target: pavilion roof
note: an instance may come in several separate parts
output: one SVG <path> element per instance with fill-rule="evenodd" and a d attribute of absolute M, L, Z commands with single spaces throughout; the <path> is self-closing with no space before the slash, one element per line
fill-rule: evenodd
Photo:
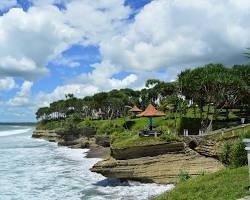
<path fill-rule="evenodd" d="M 140 110 L 135 104 L 133 107 L 133 108 L 130 109 L 129 112 L 142 112 L 141 108 Z"/>
<path fill-rule="evenodd" d="M 99 109 L 99 111 L 95 114 L 100 115 L 104 115 L 105 113 L 101 111 L 101 109 Z"/>
<path fill-rule="evenodd" d="M 136 115 L 139 117 L 155 117 L 164 116 L 166 115 L 162 112 L 157 110 L 156 109 L 152 104 L 149 104 L 147 108 L 146 107 L 145 111 L 140 114 Z"/>

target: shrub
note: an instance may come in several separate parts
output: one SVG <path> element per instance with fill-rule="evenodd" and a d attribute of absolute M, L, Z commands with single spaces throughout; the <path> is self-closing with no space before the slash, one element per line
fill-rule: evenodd
<path fill-rule="evenodd" d="M 84 123 L 84 126 L 87 127 L 96 128 L 96 125 L 92 120 L 86 119 Z"/>
<path fill-rule="evenodd" d="M 183 139 L 177 135 L 173 134 L 165 133 L 161 135 L 160 138 L 160 139 L 165 141 L 168 142 L 179 141 L 183 141 Z"/>
<path fill-rule="evenodd" d="M 237 140 L 232 147 L 231 158 L 231 165 L 234 167 L 239 167 L 243 166 L 247 164 L 247 153 L 245 149 L 245 145 L 242 140 L 241 138 Z"/>
<path fill-rule="evenodd" d="M 223 151 L 219 157 L 220 161 L 226 165 L 229 165 L 230 163 L 230 156 L 232 147 L 232 143 L 231 142 L 227 142 L 224 144 Z"/>
<path fill-rule="evenodd" d="M 125 140 L 132 137 L 133 135 L 134 134 L 130 131 L 124 131 L 122 132 L 113 132 L 111 136 L 110 142 L 113 143 L 117 140 Z"/>
<path fill-rule="evenodd" d="M 243 139 L 241 136 L 237 141 L 231 142 L 226 142 L 224 145 L 223 151 L 220 157 L 221 162 L 222 162 L 226 165 L 230 166 L 231 167 L 239 167 L 243 166 L 247 164 L 247 153 L 245 149 L 245 144 L 243 143 Z"/>
<path fill-rule="evenodd" d="M 104 123 L 99 127 L 98 126 L 97 135 L 111 135 L 112 133 L 119 132 L 117 133 L 121 132 L 120 133 L 124 131 L 126 129 L 121 125 L 117 124 L 111 121 L 106 121 L 108 122 Z"/>
<path fill-rule="evenodd" d="M 135 121 L 126 121 L 125 123 L 124 121 L 123 127 L 126 129 L 130 129 L 135 125 Z"/>
<path fill-rule="evenodd" d="M 191 176 L 187 171 L 181 170 L 179 174 L 178 175 L 179 181 L 182 182 L 187 180 L 191 178 Z"/>
<path fill-rule="evenodd" d="M 246 138 L 250 138 L 250 130 L 247 130 L 249 131 L 243 132 L 243 131 L 239 134 L 242 139 Z"/>
<path fill-rule="evenodd" d="M 77 121 L 73 115 L 72 116 L 66 119 L 64 125 L 65 133 L 71 133 L 73 134 L 78 132 L 77 122 L 78 120 Z"/>

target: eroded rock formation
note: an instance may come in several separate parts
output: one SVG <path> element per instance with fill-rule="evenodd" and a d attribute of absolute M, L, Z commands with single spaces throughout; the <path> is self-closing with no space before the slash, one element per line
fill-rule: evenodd
<path fill-rule="evenodd" d="M 200 155 L 196 152 L 188 148 L 185 148 L 185 152 L 168 153 L 166 154 L 150 157 L 144 157 L 132 159 L 124 160 L 117 160 L 111 157 L 108 159 L 99 162 L 94 165 L 91 170 L 92 172 L 96 172 L 110 178 L 115 178 L 135 180 L 146 182 L 167 183 L 175 183 L 178 179 L 178 177 L 181 171 L 186 171 L 192 176 L 198 175 L 202 173 L 209 173 L 217 171 L 225 167 L 220 162 L 213 158 L 208 158 Z"/>

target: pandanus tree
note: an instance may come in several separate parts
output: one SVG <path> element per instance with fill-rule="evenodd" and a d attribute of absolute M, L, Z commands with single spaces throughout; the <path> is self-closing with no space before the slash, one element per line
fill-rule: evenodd
<path fill-rule="evenodd" d="M 50 108 L 48 107 L 42 107 L 38 109 L 36 113 L 36 116 L 37 120 L 43 120 L 41 121 L 45 120 L 49 120 Z"/>
<path fill-rule="evenodd" d="M 234 65 L 231 70 L 233 74 L 235 74 L 243 81 L 244 81 L 246 88 L 245 90 L 241 90 L 241 99 L 237 107 L 240 107 L 241 109 L 246 108 L 250 109 L 250 100 L 249 102 L 250 96 L 250 64 L 246 64 L 248 65 Z"/>
<path fill-rule="evenodd" d="M 204 67 L 200 67 L 192 70 L 187 70 L 180 74 L 178 78 L 179 84 L 181 84 L 182 93 L 187 97 L 191 99 L 199 105 L 201 113 L 201 118 L 203 118 L 203 106 L 208 104 L 207 115 L 207 121 L 209 114 L 210 110 L 210 106 L 213 105 L 214 110 L 213 114 L 210 118 L 210 122 L 207 125 L 207 130 L 211 129 L 213 121 L 221 110 L 227 106 L 234 105 L 241 99 L 241 95 L 244 90 L 246 85 L 240 78 L 240 77 L 234 74 L 227 68 L 220 64 L 209 64 Z"/>

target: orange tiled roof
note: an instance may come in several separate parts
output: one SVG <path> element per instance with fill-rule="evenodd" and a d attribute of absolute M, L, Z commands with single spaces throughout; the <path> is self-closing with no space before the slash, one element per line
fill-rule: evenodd
<path fill-rule="evenodd" d="M 139 117 L 154 117 L 162 116 L 166 115 L 162 112 L 157 110 L 156 109 L 152 104 L 149 104 L 147 108 L 146 107 L 145 111 L 140 114 L 136 115 Z"/>

